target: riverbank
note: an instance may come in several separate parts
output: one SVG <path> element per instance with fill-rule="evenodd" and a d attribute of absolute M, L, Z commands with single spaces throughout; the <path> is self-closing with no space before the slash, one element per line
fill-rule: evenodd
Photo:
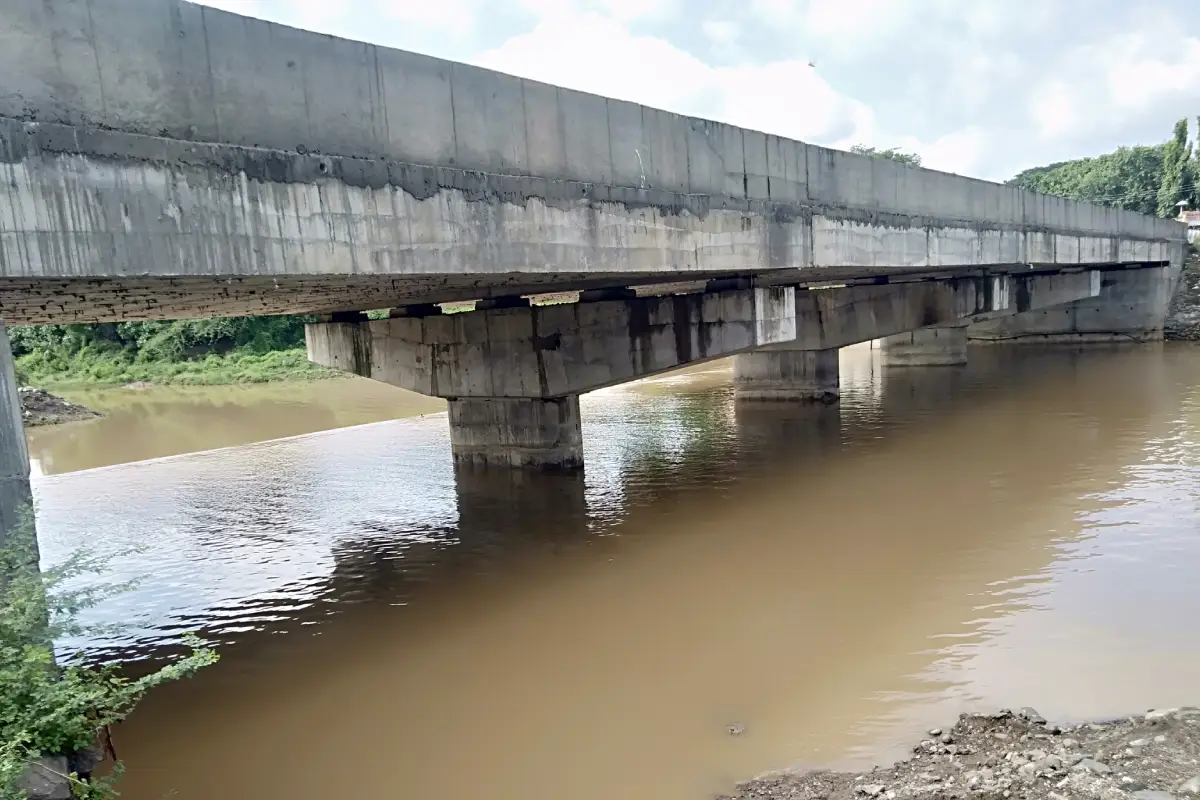
<path fill-rule="evenodd" d="M 328 379 L 338 377 L 341 373 L 310 363 L 303 348 L 259 353 L 210 354 L 202 358 L 175 360 L 138 360 L 123 353 L 97 353 L 86 351 L 67 357 L 54 357 L 39 352 L 18 357 L 16 364 L 21 382 L 54 390 L 136 385 L 223 385 Z"/>
<path fill-rule="evenodd" d="M 1193 252 L 1185 262 L 1178 287 L 1172 299 L 1164 326 L 1164 338 L 1168 340 L 1183 341 L 1200 341 L 1200 254 Z"/>
<path fill-rule="evenodd" d="M 99 413 L 38 388 L 30 387 L 19 387 L 18 394 L 21 405 L 24 427 L 34 427 L 94 419 L 100 417 Z"/>
<path fill-rule="evenodd" d="M 950 730 L 934 730 L 913 749 L 911 757 L 892 766 L 863 773 L 783 773 L 760 778 L 741 785 L 736 794 L 721 800 L 861 800 L 865 798 L 944 800 L 959 798 L 1042 800 L 1183 800 L 1200 796 L 1200 708 L 1160 710 L 1122 720 L 1065 726 L 1049 725 L 1035 710 L 1027 708 L 1015 713 L 1007 710 L 984 715 L 964 715 Z"/>

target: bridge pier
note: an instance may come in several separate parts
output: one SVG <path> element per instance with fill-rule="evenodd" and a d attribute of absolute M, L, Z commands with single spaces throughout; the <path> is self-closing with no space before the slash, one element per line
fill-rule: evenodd
<path fill-rule="evenodd" d="M 961 325 L 923 328 L 884 338 L 882 345 L 883 364 L 887 366 L 946 366 L 963 365 L 967 363 L 967 325 Z"/>
<path fill-rule="evenodd" d="M 578 394 L 565 397 L 548 399 L 519 397 L 471 398 L 451 398 L 448 402 L 451 446 L 455 463 L 464 466 L 486 467 L 492 466 L 562 470 L 583 468 L 583 449 Z"/>
<path fill-rule="evenodd" d="M 15 527 L 23 514 L 32 509 L 29 462 L 23 424 L 22 412 L 17 387 L 12 350 L 4 322 L 0 319 L 0 548 L 6 544 L 10 533 Z"/>
<path fill-rule="evenodd" d="M 737 399 L 756 400 L 799 400 L 832 403 L 839 398 L 839 348 L 816 350 L 795 350 L 771 348 L 734 356 L 734 391 Z"/>

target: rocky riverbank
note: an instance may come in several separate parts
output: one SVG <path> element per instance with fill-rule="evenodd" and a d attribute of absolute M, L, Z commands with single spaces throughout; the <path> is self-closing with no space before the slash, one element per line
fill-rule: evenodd
<path fill-rule="evenodd" d="M 1168 340 L 1187 341 L 1200 341 L 1200 254 L 1193 253 L 1186 261 L 1176 292 L 1171 302 L 1164 327 L 1164 338 Z"/>
<path fill-rule="evenodd" d="M 26 427 L 32 427 L 91 419 L 101 416 L 97 412 L 59 397 L 43 390 L 31 387 L 19 387 L 18 393 L 22 409 L 23 421 Z"/>
<path fill-rule="evenodd" d="M 779 773 L 743 784 L 735 795 L 722 800 L 908 800 L 971 800 L 1187 800 L 1200 797 L 1200 707 L 1152 711 L 1140 716 L 1107 722 L 1065 726 L 1050 725 L 1033 709 L 964 716 L 950 729 L 931 731 L 906 761 L 865 773 Z"/>

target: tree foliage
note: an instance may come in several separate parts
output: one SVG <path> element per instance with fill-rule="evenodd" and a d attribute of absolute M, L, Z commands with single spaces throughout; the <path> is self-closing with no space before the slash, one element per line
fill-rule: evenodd
<path fill-rule="evenodd" d="M 1178 210 L 1176 204 L 1182 200 L 1195 205 L 1200 198 L 1197 183 L 1200 178 L 1200 150 L 1189 143 L 1187 119 L 1177 121 L 1171 140 L 1158 145 L 1123 147 L 1105 155 L 1063 162 L 1025 170 L 1010 180 L 1009 184 L 1032 191 L 1131 210 L 1142 214 L 1175 217 Z"/>
<path fill-rule="evenodd" d="M 88 665 L 80 654 L 56 664 L 53 641 L 64 636 L 80 635 L 92 630 L 76 622 L 78 613 L 127 586 L 68 588 L 81 576 L 99 571 L 102 564 L 79 554 L 54 570 L 39 572 L 32 523 L 27 520 L 10 531 L 8 541 L 0 551 L 0 800 L 24 800 L 16 784 L 26 765 L 43 754 L 67 755 L 94 744 L 106 727 L 123 719 L 149 689 L 168 681 L 184 677 L 218 660 L 215 652 L 201 647 L 195 638 L 188 638 L 190 653 L 139 679 L 128 678 L 110 666 Z M 72 775 L 74 796 L 98 799 L 116 796 L 110 783 Z"/>
<path fill-rule="evenodd" d="M 921 166 L 921 158 L 918 154 L 905 152 L 897 148 L 879 149 L 857 143 L 850 148 L 850 152 L 894 161 L 911 166 Z"/>
<path fill-rule="evenodd" d="M 1157 211 L 1160 216 L 1176 216 L 1178 201 L 1191 201 L 1195 182 L 1192 178 L 1192 146 L 1188 139 L 1188 123 L 1185 118 L 1176 123 L 1172 137 L 1163 147 L 1162 177 L 1157 196 Z"/>
<path fill-rule="evenodd" d="M 1066 197 L 1076 200 L 1123 208 L 1149 215 L 1157 213 L 1159 188 L 1161 184 L 1165 145 L 1122 147 L 1112 153 L 1090 158 L 1079 159 L 1026 170 L 1020 173 L 1007 183 L 1035 192 Z"/>
<path fill-rule="evenodd" d="M 48 352 L 57 351 L 72 355 L 86 349 L 104 352 L 124 351 L 139 360 L 173 361 L 236 350 L 259 353 L 304 347 L 304 325 L 308 318 L 297 316 L 265 316 L 258 317 L 222 318 L 143 322 L 30 326 L 13 327 L 10 332 L 14 354 L 18 356 L 37 351 Z"/>

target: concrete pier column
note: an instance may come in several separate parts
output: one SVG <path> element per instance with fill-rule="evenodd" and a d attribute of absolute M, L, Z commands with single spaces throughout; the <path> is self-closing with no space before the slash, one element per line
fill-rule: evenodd
<path fill-rule="evenodd" d="M 28 455 L 23 426 L 22 412 L 16 382 L 12 351 L 4 322 L 0 319 L 0 547 L 7 543 L 9 531 L 14 528 L 23 509 L 31 510 L 32 503 Z"/>
<path fill-rule="evenodd" d="M 584 465 L 578 394 L 560 398 L 450 398 L 448 404 L 452 450 L 455 461 L 461 465 L 519 467 L 546 469 L 579 469 Z"/>
<path fill-rule="evenodd" d="M 738 399 L 755 400 L 803 400 L 830 403 L 837 401 L 839 394 L 839 349 L 832 348 L 821 350 L 793 350 L 767 349 L 736 355 L 734 359 L 734 383 L 735 395 Z"/>
<path fill-rule="evenodd" d="M 882 361 L 885 366 L 932 366 L 963 365 L 967 363 L 967 326 L 962 325 L 950 327 L 931 327 L 918 329 L 907 333 L 886 337 L 882 344 Z"/>

